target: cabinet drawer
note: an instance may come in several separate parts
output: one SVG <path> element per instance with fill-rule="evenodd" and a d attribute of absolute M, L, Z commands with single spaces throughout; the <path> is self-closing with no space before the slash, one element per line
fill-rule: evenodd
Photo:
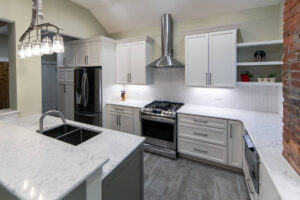
<path fill-rule="evenodd" d="M 219 163 L 226 164 L 227 164 L 227 148 L 225 147 L 220 146 L 201 142 L 197 141 L 194 141 L 182 138 L 178 138 L 178 149 L 179 153 L 180 153 L 188 155 L 207 160 Z"/>
<path fill-rule="evenodd" d="M 111 112 L 115 112 L 123 114 L 128 114 L 133 115 L 133 108 L 122 106 L 111 105 L 107 105 L 107 110 Z"/>
<path fill-rule="evenodd" d="M 178 133 L 179 137 L 183 137 L 188 139 L 201 141 L 209 143 L 214 144 L 225 146 L 227 146 L 227 131 L 228 130 L 209 127 L 195 125 L 191 124 L 179 123 L 178 126 Z"/>
<path fill-rule="evenodd" d="M 217 128 L 227 129 L 227 120 L 213 118 L 205 117 L 200 116 L 192 115 L 179 114 L 178 117 L 178 121 L 180 122 L 192 124 L 205 126 Z"/>

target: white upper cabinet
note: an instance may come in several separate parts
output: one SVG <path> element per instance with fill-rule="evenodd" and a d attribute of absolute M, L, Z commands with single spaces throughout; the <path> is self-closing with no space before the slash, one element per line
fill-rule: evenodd
<path fill-rule="evenodd" d="M 130 67 L 130 52 L 129 43 L 123 43 L 125 44 L 120 44 L 116 45 L 116 82 L 122 84 L 124 84 L 129 83 Z"/>
<path fill-rule="evenodd" d="M 76 47 L 76 66 L 80 67 L 82 66 L 86 66 L 87 64 L 88 47 L 87 45 L 83 43 L 84 44 L 78 44 Z"/>
<path fill-rule="evenodd" d="M 101 42 L 97 41 L 93 41 L 95 42 L 87 42 L 76 45 L 76 66 L 80 67 L 84 66 L 88 67 L 89 66 L 101 66 Z"/>
<path fill-rule="evenodd" d="M 152 73 L 150 69 L 146 67 L 152 60 L 152 46 L 151 44 L 153 40 L 149 38 L 147 38 L 144 40 L 128 42 L 120 42 L 116 46 L 116 83 L 131 84 L 149 84 L 151 81 Z"/>
<path fill-rule="evenodd" d="M 75 67 L 75 47 L 71 45 L 65 44 L 65 51 L 66 52 L 57 54 L 57 67 Z"/>
<path fill-rule="evenodd" d="M 92 43 L 87 43 L 88 47 L 88 53 L 89 51 L 88 55 L 87 60 L 89 66 L 100 66 L 102 65 L 101 60 L 101 43 L 99 42 L 90 42 Z"/>
<path fill-rule="evenodd" d="M 187 86 L 214 87 L 236 87 L 236 42 L 237 38 L 236 34 L 236 30 L 228 30 L 230 31 L 225 31 L 202 34 L 196 35 L 186 36 L 185 41 L 185 46 L 186 78 L 185 76 Z"/>
<path fill-rule="evenodd" d="M 215 32 L 209 34 L 209 60 L 210 82 L 211 86 L 216 87 L 236 87 L 236 63 L 237 62 L 236 57 L 237 46 L 236 38 L 236 30 L 231 30 L 229 31 Z"/>
<path fill-rule="evenodd" d="M 208 63 L 209 55 L 209 47 L 208 49 L 209 38 L 208 34 L 200 34 L 202 35 L 187 36 L 185 40 L 186 50 L 185 54 L 186 53 L 185 57 L 186 59 L 185 63 L 186 67 L 186 74 L 185 72 L 186 78 L 186 85 L 193 86 L 197 86 L 208 87 L 208 71 L 209 61 Z"/>

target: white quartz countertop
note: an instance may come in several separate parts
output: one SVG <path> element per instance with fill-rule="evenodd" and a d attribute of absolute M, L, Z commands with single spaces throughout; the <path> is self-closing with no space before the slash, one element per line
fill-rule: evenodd
<path fill-rule="evenodd" d="M 300 200 L 300 177 L 282 155 L 283 148 L 282 141 L 282 133 L 283 129 L 282 116 L 278 114 L 274 113 L 254 112 L 254 111 L 231 109 L 226 108 L 212 107 L 193 105 L 185 105 L 178 110 L 178 113 L 197 115 L 241 121 L 244 125 L 255 145 L 262 161 L 264 164 L 273 182 L 282 200 Z"/>
<path fill-rule="evenodd" d="M 61 199 L 86 180 L 91 175 L 102 167 L 108 160 L 107 156 L 87 151 L 39 134 L 35 132 L 37 127 L 31 130 L 9 123 L 0 121 L 0 156 L 1 160 L 0 165 L 0 184 L 12 194 L 19 199 L 39 199 L 52 200 Z"/>
<path fill-rule="evenodd" d="M 141 108 L 146 107 L 144 106 L 148 104 L 151 103 L 151 101 L 135 100 L 131 99 L 133 100 L 130 99 L 129 100 L 123 101 L 111 101 L 106 104 L 108 104 L 122 106 L 133 107 L 137 108 Z"/>
<path fill-rule="evenodd" d="M 103 167 L 103 173 L 102 180 L 111 172 L 121 163 L 138 147 L 143 143 L 144 139 L 145 138 L 125 133 L 104 128 L 89 125 L 67 120 L 67 123 L 71 124 L 78 125 L 91 129 L 102 131 L 102 133 L 79 145 L 72 148 L 80 151 L 84 151 L 104 157 L 108 158 L 109 160 Z M 38 121 L 40 116 L 41 115 L 37 114 L 15 120 L 10 122 L 23 127 L 31 131 L 34 131 L 38 129 Z M 44 120 L 44 129 L 46 129 L 62 123 L 60 119 L 55 117 L 47 116 Z"/>

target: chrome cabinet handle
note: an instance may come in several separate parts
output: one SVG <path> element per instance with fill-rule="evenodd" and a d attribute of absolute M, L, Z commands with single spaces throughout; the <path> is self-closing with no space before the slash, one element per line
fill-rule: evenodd
<path fill-rule="evenodd" d="M 64 93 L 66 93 L 66 84 L 64 84 Z"/>
<path fill-rule="evenodd" d="M 132 82 L 131 77 L 131 73 L 129 73 L 130 83 Z"/>
<path fill-rule="evenodd" d="M 209 82 L 211 86 L 212 83 L 212 73 L 210 73 Z"/>
<path fill-rule="evenodd" d="M 198 152 L 207 154 L 208 152 L 209 151 L 202 150 L 195 148 L 194 147 L 194 151 L 198 151 Z"/>
<path fill-rule="evenodd" d="M 201 136 L 208 137 L 208 134 L 198 133 L 199 132 L 194 132 L 195 135 L 200 135 Z"/>
<path fill-rule="evenodd" d="M 250 179 L 248 177 L 247 179 L 247 185 L 250 193 L 253 194 L 254 194 L 254 193 L 251 188 L 249 184 Z"/>
<path fill-rule="evenodd" d="M 127 73 L 127 80 L 128 84 L 130 81 L 129 77 L 129 73 Z"/>
<path fill-rule="evenodd" d="M 206 85 L 208 85 L 208 73 L 206 73 Z"/>
<path fill-rule="evenodd" d="M 87 63 L 86 63 L 88 66 L 89 62 L 89 56 L 85 56 L 87 57 L 86 61 L 87 59 Z"/>
<path fill-rule="evenodd" d="M 119 114 L 119 124 L 121 127 L 121 116 Z"/>
<path fill-rule="evenodd" d="M 209 122 L 207 121 L 197 120 L 195 119 L 194 118 L 194 122 L 207 123 Z"/>
<path fill-rule="evenodd" d="M 119 124 L 119 117 L 120 116 L 116 115 L 116 120 L 118 126 Z"/>
<path fill-rule="evenodd" d="M 231 124 L 229 126 L 229 137 L 232 138 L 232 135 Z"/>

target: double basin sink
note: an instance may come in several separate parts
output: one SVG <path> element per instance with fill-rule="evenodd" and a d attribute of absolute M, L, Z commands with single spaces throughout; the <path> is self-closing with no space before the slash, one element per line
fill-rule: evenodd
<path fill-rule="evenodd" d="M 43 131 L 43 135 L 65 142 L 72 145 L 76 146 L 96 136 L 101 133 L 103 132 L 99 131 L 96 131 L 92 130 L 82 127 L 73 125 L 66 123 L 63 124 L 52 128 L 46 129 L 48 130 Z"/>

